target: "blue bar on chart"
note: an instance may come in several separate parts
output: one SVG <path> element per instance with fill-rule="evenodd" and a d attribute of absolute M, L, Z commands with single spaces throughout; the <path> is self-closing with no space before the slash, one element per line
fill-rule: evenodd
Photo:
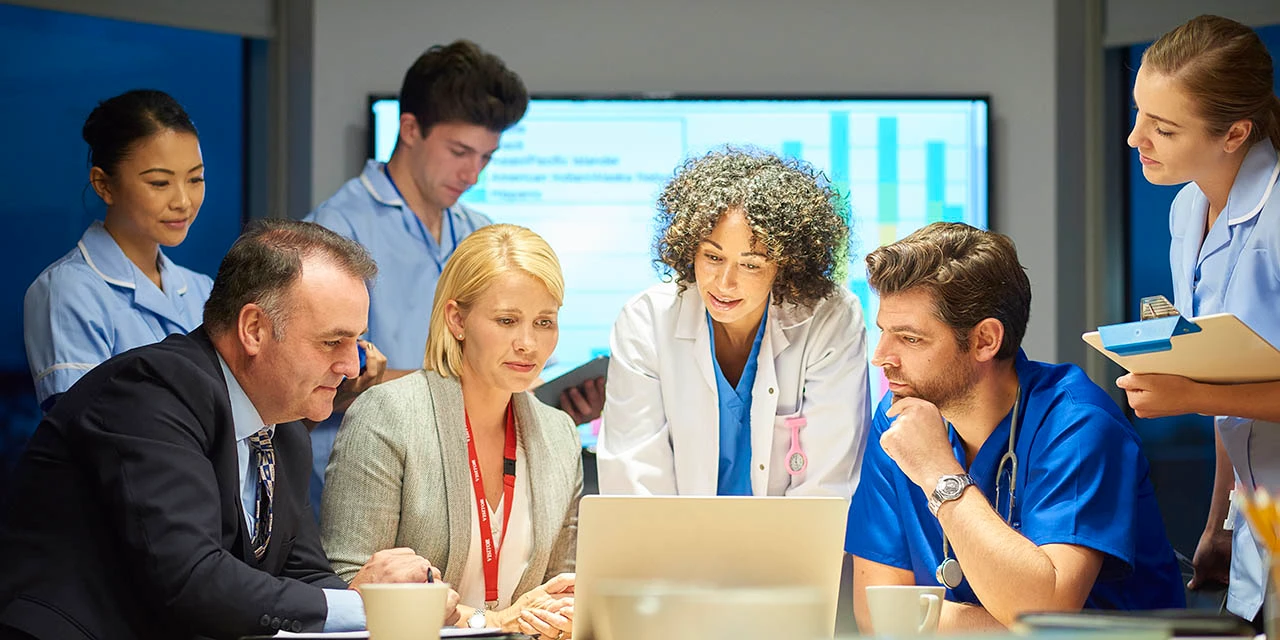
<path fill-rule="evenodd" d="M 878 170 L 877 215 L 879 244 L 883 245 L 896 240 L 898 213 L 898 123 L 896 117 L 880 117 L 878 121 L 877 150 Z"/>
<path fill-rule="evenodd" d="M 944 220 L 945 194 L 945 143 L 938 141 L 928 141 L 925 146 L 926 156 L 926 221 L 930 223 Z"/>
<path fill-rule="evenodd" d="M 830 124 L 829 131 L 830 138 L 829 147 L 831 179 L 832 185 L 843 200 L 843 206 L 840 212 L 846 221 L 851 223 L 850 184 L 849 112 L 845 111 L 832 111 L 829 115 Z"/>
<path fill-rule="evenodd" d="M 783 141 L 782 143 L 781 154 L 783 158 L 800 160 L 804 159 L 802 154 L 803 148 L 801 141 Z"/>
<path fill-rule="evenodd" d="M 832 111 L 830 115 L 830 165 L 832 182 L 840 186 L 842 195 L 848 196 L 848 186 L 850 177 L 849 124 L 849 113 L 845 111 Z"/>
<path fill-rule="evenodd" d="M 864 309 L 866 303 L 873 299 L 873 295 L 869 284 L 865 277 L 860 278 L 856 277 L 850 280 L 849 287 L 852 292 L 864 303 Z M 868 317 L 863 320 L 870 320 Z"/>

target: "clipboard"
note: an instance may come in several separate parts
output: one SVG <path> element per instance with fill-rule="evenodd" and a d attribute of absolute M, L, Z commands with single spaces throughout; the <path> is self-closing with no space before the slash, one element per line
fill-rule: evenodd
<path fill-rule="evenodd" d="M 1179 375 L 1198 382 L 1226 384 L 1273 381 L 1280 380 L 1280 352 L 1233 314 L 1214 314 L 1190 319 L 1177 315 L 1101 327 L 1082 336 L 1084 341 L 1131 373 L 1149 373 Z"/>

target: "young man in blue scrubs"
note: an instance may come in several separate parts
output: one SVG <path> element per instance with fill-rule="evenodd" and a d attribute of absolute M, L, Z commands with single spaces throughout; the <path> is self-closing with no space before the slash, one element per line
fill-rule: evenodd
<path fill-rule="evenodd" d="M 1186 603 L 1180 573 L 1162 523 L 1137 434 L 1110 398 L 1074 365 L 1052 365 L 1029 360 L 1019 347 L 1030 315 L 1031 287 L 1009 238 L 957 223 L 935 223 L 867 256 L 868 280 L 881 296 L 877 322 L 883 333 L 872 363 L 882 367 L 891 387 L 876 411 L 848 521 L 846 550 L 854 556 L 854 606 L 860 629 L 872 632 L 865 588 L 877 585 L 947 585 L 939 630 L 1003 629 L 1025 611 L 1178 608 Z"/>
<path fill-rule="evenodd" d="M 436 282 L 448 258 L 462 238 L 493 221 L 458 202 L 459 197 L 476 183 L 499 144 L 501 134 L 523 118 L 529 98 L 522 80 L 498 58 L 469 41 L 459 40 L 447 46 L 433 46 L 417 59 L 405 74 L 399 97 L 401 111 L 399 137 L 389 162 L 368 161 L 361 175 L 348 181 L 306 218 L 365 245 L 379 265 L 379 276 L 371 291 L 368 340 L 385 354 L 387 367 L 383 380 L 395 379 L 422 367 Z M 325 469 L 342 414 L 338 412 L 312 432 L 313 452 L 312 506 L 318 511 Z"/>

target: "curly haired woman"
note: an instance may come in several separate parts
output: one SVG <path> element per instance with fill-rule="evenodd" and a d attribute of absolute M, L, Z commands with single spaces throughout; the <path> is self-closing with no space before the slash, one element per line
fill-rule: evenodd
<path fill-rule="evenodd" d="M 654 286 L 627 302 L 614 327 L 603 424 L 599 446 L 599 482 L 602 493 L 656 495 L 818 495 L 850 498 L 856 486 L 869 415 L 865 330 L 859 300 L 842 285 L 841 276 L 849 250 L 850 228 L 840 212 L 838 196 L 812 167 L 761 151 L 728 148 L 689 160 L 678 169 L 659 197 L 654 246 L 656 264 L 669 282 Z"/>

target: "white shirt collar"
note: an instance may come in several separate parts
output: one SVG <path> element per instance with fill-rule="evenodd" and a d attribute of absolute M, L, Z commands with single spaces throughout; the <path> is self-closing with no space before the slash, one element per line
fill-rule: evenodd
<path fill-rule="evenodd" d="M 231 404 L 236 440 L 243 440 L 258 432 L 265 427 L 272 427 L 276 425 L 266 425 L 242 387 L 230 370 L 222 356 L 218 354 L 218 360 L 227 384 L 229 399 Z"/>
<path fill-rule="evenodd" d="M 1229 217 L 1228 225 L 1236 225 L 1251 220 L 1259 214 L 1267 204 L 1280 177 L 1280 161 L 1277 157 L 1277 150 L 1269 140 L 1265 139 L 1254 144 L 1247 153 L 1230 192 L 1227 207 Z"/>
<path fill-rule="evenodd" d="M 128 258 L 106 230 L 102 221 L 94 221 L 83 234 L 77 245 L 87 265 L 109 284 L 135 290 L 141 271 Z M 185 294 L 188 288 L 186 280 L 163 251 L 159 251 L 158 257 L 161 276 L 166 292 L 171 290 L 180 295 Z"/>

